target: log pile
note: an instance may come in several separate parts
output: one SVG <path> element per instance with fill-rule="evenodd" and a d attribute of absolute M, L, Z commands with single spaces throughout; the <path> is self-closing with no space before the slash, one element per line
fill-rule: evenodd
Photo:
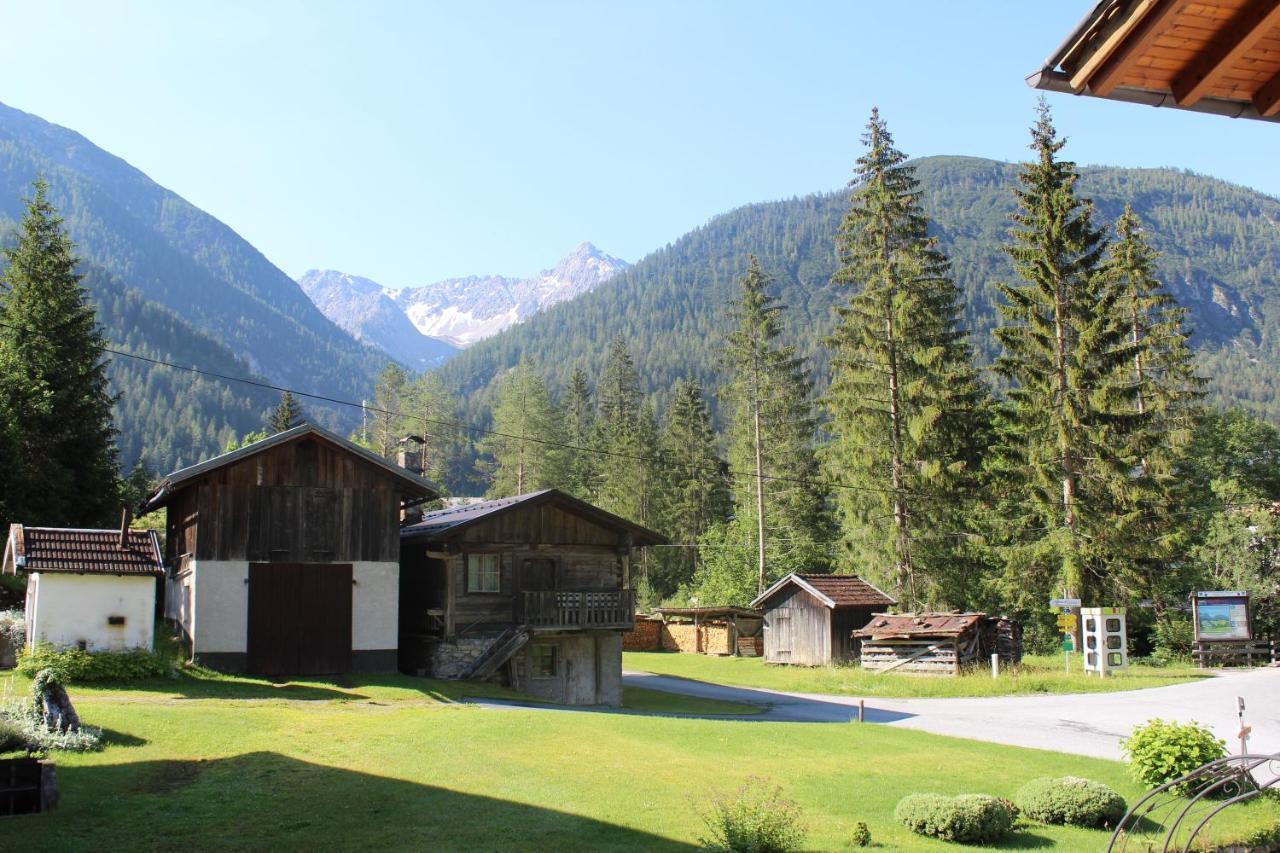
<path fill-rule="evenodd" d="M 855 638 L 861 640 L 861 665 L 869 671 L 958 675 L 964 667 L 989 660 L 991 654 L 998 653 L 1006 665 L 1016 664 L 1021 658 L 1021 626 L 1014 621 L 1003 617 L 995 618 L 983 613 L 908 613 L 904 614 L 875 614 L 865 627 L 852 633 Z"/>

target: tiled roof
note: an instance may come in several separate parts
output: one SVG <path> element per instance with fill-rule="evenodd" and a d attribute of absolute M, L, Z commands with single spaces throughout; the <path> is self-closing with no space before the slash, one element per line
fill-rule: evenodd
<path fill-rule="evenodd" d="M 855 575 L 809 574 L 796 574 L 801 578 L 828 597 L 837 606 L 888 606 L 897 603 L 878 589 Z"/>
<path fill-rule="evenodd" d="M 882 638 L 924 636 L 958 636 L 965 633 L 986 617 L 981 613 L 910 613 L 908 614 L 878 614 L 861 630 L 854 632 L 856 636 Z"/>
<path fill-rule="evenodd" d="M 751 603 L 751 607 L 761 607 L 780 590 L 789 585 L 794 584 L 814 595 L 827 607 L 888 607 L 898 603 L 878 588 L 855 575 L 846 575 L 790 573 L 773 584 Z"/>
<path fill-rule="evenodd" d="M 4 558 L 4 571 L 122 574 L 163 574 L 164 570 L 156 534 L 150 530 L 129 529 L 126 545 L 120 548 L 120 530 L 29 527 L 15 524 L 11 526 Z"/>

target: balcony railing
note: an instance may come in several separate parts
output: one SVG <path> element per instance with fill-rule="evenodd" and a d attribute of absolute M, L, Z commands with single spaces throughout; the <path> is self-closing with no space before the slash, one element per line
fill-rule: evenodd
<path fill-rule="evenodd" d="M 632 590 L 585 590 L 577 591 L 556 590 L 552 591 L 523 591 L 523 623 L 533 628 L 550 629 L 629 629 L 634 627 L 634 606 Z"/>

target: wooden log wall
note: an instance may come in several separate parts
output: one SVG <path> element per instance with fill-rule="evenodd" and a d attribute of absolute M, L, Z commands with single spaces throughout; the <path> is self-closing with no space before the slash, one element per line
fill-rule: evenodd
<path fill-rule="evenodd" d="M 954 675 L 959 674 L 962 656 L 954 640 L 944 639 L 923 639 L 895 639 L 891 641 L 864 640 L 861 651 L 861 666 L 868 671 Z"/>

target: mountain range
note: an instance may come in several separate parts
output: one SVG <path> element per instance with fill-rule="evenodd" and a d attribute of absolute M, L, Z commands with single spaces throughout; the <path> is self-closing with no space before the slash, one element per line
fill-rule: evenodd
<path fill-rule="evenodd" d="M 367 279 L 331 272 L 310 272 L 299 285 L 229 227 L 77 133 L 0 104 L 0 242 L 9 242 L 33 180 L 42 175 L 82 258 L 86 285 L 114 350 L 109 371 L 116 393 L 122 462 L 166 470 L 207 457 L 235 436 L 259 427 L 278 392 L 220 378 L 229 375 L 348 400 L 366 399 L 389 356 L 417 369 L 434 364 L 469 423 L 486 423 L 496 375 L 524 357 L 560 388 L 576 366 L 598 376 L 611 338 L 622 334 L 633 354 L 644 387 L 661 413 L 674 378 L 689 375 L 712 391 L 720 381 L 719 355 L 729 319 L 725 308 L 751 253 L 758 256 L 785 305 L 784 334 L 810 362 L 819 393 L 827 382 L 828 364 L 822 341 L 832 328 L 833 308 L 849 295 L 828 282 L 837 262 L 832 238 L 848 203 L 847 190 L 750 205 L 725 213 L 629 266 L 585 243 L 554 267 L 532 278 L 475 277 L 391 290 Z M 1143 220 L 1160 258 L 1157 270 L 1187 309 L 1211 399 L 1280 421 L 1280 200 L 1206 176 L 1172 169 L 1083 168 L 1079 190 L 1094 199 L 1101 221 L 1114 221 L 1128 201 Z M 965 299 L 965 323 L 978 359 L 987 363 L 995 353 L 996 282 L 1013 280 L 1004 251 L 1018 166 L 973 157 L 933 157 L 916 161 L 924 202 Z M 346 430 L 356 422 L 356 411 L 305 400 L 310 418 Z"/>
<path fill-rule="evenodd" d="M 630 266 L 584 241 L 553 267 L 524 279 L 490 275 L 448 279 L 421 286 L 390 289 L 368 279 L 333 270 L 310 270 L 298 279 L 303 290 L 329 319 L 362 341 L 373 344 L 406 365 L 424 369 L 440 365 L 460 349 L 498 333 L 553 305 L 586 293 Z"/>

